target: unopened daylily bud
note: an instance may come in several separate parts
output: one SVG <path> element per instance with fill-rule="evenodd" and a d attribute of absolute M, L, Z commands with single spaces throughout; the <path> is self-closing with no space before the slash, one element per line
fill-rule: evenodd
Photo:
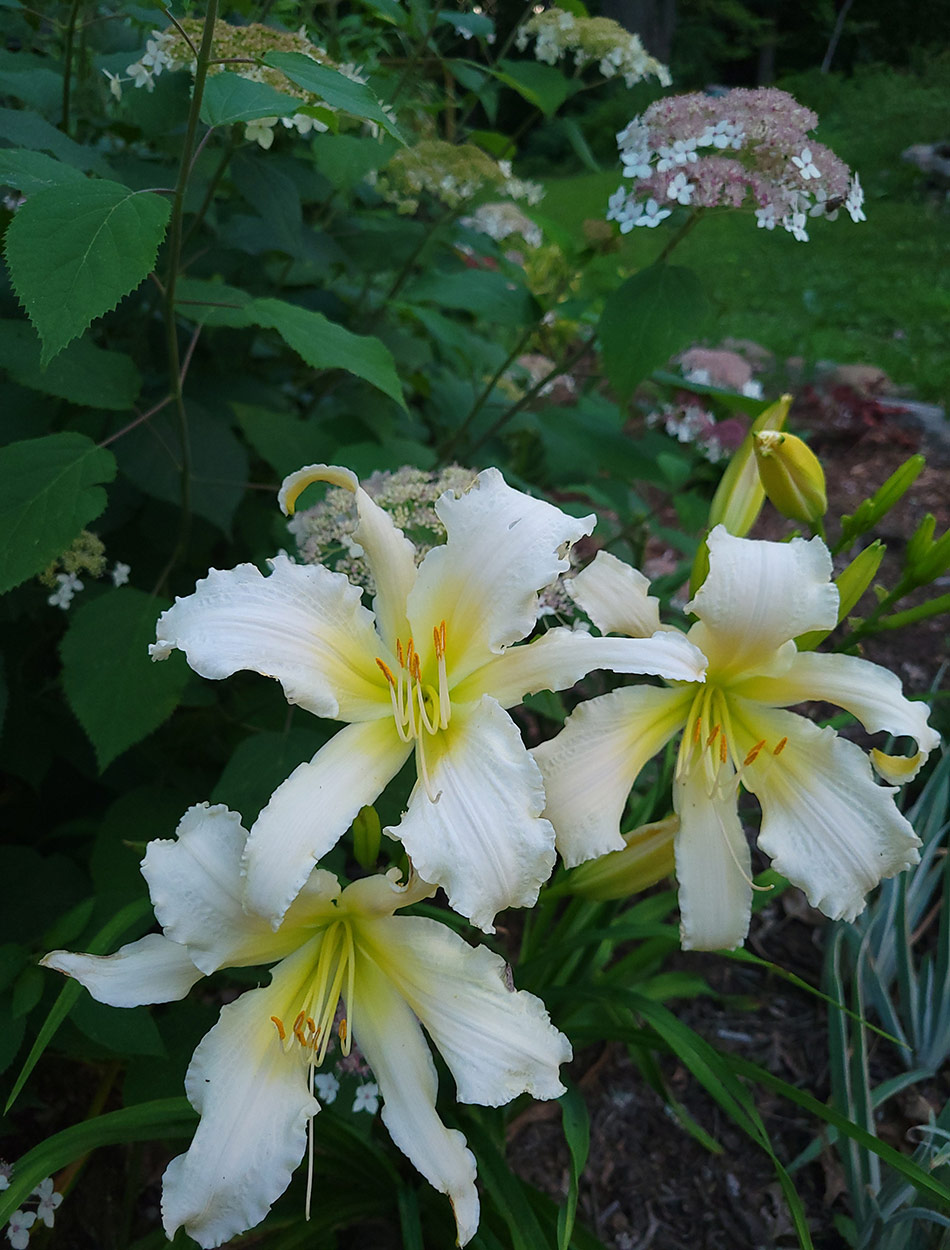
<path fill-rule="evenodd" d="M 927 514 L 921 522 L 908 544 L 906 555 L 906 578 L 912 586 L 922 586 L 928 584 L 942 575 L 950 564 L 950 531 L 945 532 L 938 540 L 934 541 L 935 519 L 932 514 Z"/>
<path fill-rule="evenodd" d="M 797 436 L 777 431 L 764 431 L 754 434 L 755 460 L 760 480 L 766 494 L 777 510 L 790 519 L 810 524 L 818 522 L 828 508 L 824 471 L 815 453 Z"/>
<path fill-rule="evenodd" d="M 594 900 L 601 901 L 625 898 L 634 893 L 640 892 L 673 873 L 674 869 L 673 841 L 680 822 L 675 815 L 662 820 L 643 825 L 623 835 L 626 845 L 625 849 L 613 852 L 582 864 L 569 872 L 563 886 L 564 891 Z"/>
<path fill-rule="evenodd" d="M 379 854 L 381 839 L 381 822 L 375 807 L 367 805 L 360 809 L 352 824 L 354 856 L 361 867 L 367 870 L 374 868 Z"/>
<path fill-rule="evenodd" d="M 855 557 L 835 580 L 839 595 L 838 624 L 848 616 L 869 587 L 880 566 L 886 547 L 880 540 L 876 540 Z M 799 651 L 812 650 L 828 636 L 831 630 L 813 630 L 794 639 Z"/>
<path fill-rule="evenodd" d="M 906 550 L 906 563 L 909 569 L 920 563 L 929 552 L 933 543 L 933 538 L 936 522 L 933 514 L 928 513 L 923 518 L 908 543 Z"/>
<path fill-rule="evenodd" d="M 892 474 L 870 498 L 863 501 L 853 514 L 842 516 L 842 546 L 847 546 L 856 538 L 870 529 L 898 502 L 917 478 L 925 465 L 925 458 L 919 454 L 912 456 Z"/>

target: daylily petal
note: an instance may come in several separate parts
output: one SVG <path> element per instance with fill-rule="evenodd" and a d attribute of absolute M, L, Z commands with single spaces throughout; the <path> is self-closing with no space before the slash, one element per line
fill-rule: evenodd
<path fill-rule="evenodd" d="M 604 669 L 617 673 L 647 673 L 673 680 L 697 681 L 703 678 L 706 666 L 704 655 L 677 630 L 663 630 L 648 638 L 600 638 L 583 631 L 555 627 L 532 642 L 507 649 L 502 655 L 491 658 L 453 690 L 453 701 L 468 702 L 490 693 L 503 707 L 515 706 L 527 694 L 546 689 L 554 690 L 567 689 L 594 669 Z"/>
<path fill-rule="evenodd" d="M 447 625 L 447 672 L 451 687 L 483 663 L 490 653 L 499 653 L 531 632 L 537 619 L 538 593 L 570 567 L 563 551 L 594 528 L 594 516 L 576 520 L 549 503 L 531 497 L 507 485 L 496 468 L 481 472 L 469 490 L 459 498 L 446 491 L 435 507 L 447 530 L 447 542 L 426 554 L 408 603 L 408 614 L 420 640 L 426 641 L 443 618 Z"/>
<path fill-rule="evenodd" d="M 448 926 L 426 918 L 399 916 L 365 927 L 365 939 L 373 958 L 411 1006 L 446 1061 L 455 1079 L 460 1102 L 500 1107 L 524 1091 L 539 1099 L 554 1099 L 564 1092 L 557 1068 L 572 1057 L 570 1042 L 553 1026 L 543 1002 L 529 993 L 508 988 L 504 961 L 485 947 L 471 947 Z"/>
<path fill-rule="evenodd" d="M 181 1226 L 202 1247 L 216 1246 L 259 1223 L 286 1187 L 304 1152 L 307 1120 L 321 1109 L 308 1090 L 304 1051 L 294 1043 L 286 1053 L 270 1016 L 284 1017 L 313 964 L 320 938 L 313 940 L 274 969 L 271 985 L 249 991 L 222 1008 L 219 1020 L 196 1048 L 186 1076 L 186 1093 L 201 1119 L 188 1151 L 172 1160 L 164 1176 L 162 1204 L 163 1224 L 170 1239 Z"/>
<path fill-rule="evenodd" d="M 192 961 L 186 948 L 159 934 L 150 934 L 134 942 L 127 944 L 111 955 L 99 956 L 55 950 L 40 960 L 40 964 L 58 971 L 79 981 L 97 1001 L 116 1007 L 128 1007 L 181 1000 L 203 974 Z"/>
<path fill-rule="evenodd" d="M 352 537 L 362 547 L 377 589 L 373 605 L 380 633 L 390 650 L 395 652 L 396 638 L 407 638 L 406 601 L 416 579 L 415 548 L 393 521 L 390 515 L 375 502 L 359 484 L 353 472 L 339 466 L 313 465 L 301 469 L 284 480 L 278 497 L 282 510 L 287 514 L 292 513 L 296 499 L 303 489 L 312 482 L 325 481 L 353 491 L 360 522 Z"/>
<path fill-rule="evenodd" d="M 437 1078 L 435 1066 L 418 1021 L 386 975 L 367 958 L 360 961 L 356 992 L 360 1007 L 354 1021 L 354 1039 L 372 1069 L 384 1101 L 381 1116 L 393 1140 L 430 1184 L 450 1198 L 456 1219 L 459 1245 L 463 1246 L 472 1238 L 478 1226 L 479 1204 L 475 1183 L 476 1163 L 460 1131 L 446 1128 L 436 1113 Z"/>
<path fill-rule="evenodd" d="M 548 820 L 540 819 L 544 798 L 540 773 L 523 744 L 517 727 L 496 701 L 486 696 L 479 703 L 454 706 L 450 726 L 424 743 L 431 792 L 439 797 L 433 803 L 422 784 L 417 783 L 400 826 L 385 831 L 400 839 L 421 877 L 444 887 L 452 907 L 489 933 L 496 913 L 507 906 L 532 906 L 555 861 L 554 833 Z"/>
<path fill-rule="evenodd" d="M 302 763 L 276 790 L 250 831 L 244 854 L 246 875 L 245 908 L 269 918 L 275 930 L 318 860 L 334 846 L 362 807 L 373 802 L 410 755 L 411 747 L 399 739 L 392 719 L 344 726 L 309 762 Z"/>
<path fill-rule="evenodd" d="M 920 750 L 911 758 L 893 757 L 876 750 L 871 756 L 878 770 L 888 781 L 908 781 L 914 776 L 931 751 L 939 745 L 940 735 L 928 725 L 929 708 L 926 702 L 905 699 L 899 678 L 887 669 L 858 657 L 816 652 L 802 652 L 796 656 L 790 668 L 779 677 L 752 678 L 735 685 L 735 693 L 766 705 L 785 706 L 816 699 L 828 701 L 850 711 L 870 733 L 882 731 L 912 737 Z"/>
<path fill-rule="evenodd" d="M 602 634 L 618 633 L 634 637 L 648 638 L 662 628 L 659 616 L 659 599 L 648 594 L 650 582 L 642 573 L 606 551 L 598 551 L 594 561 L 572 579 L 565 581 L 564 585 L 571 597 L 587 614 Z"/>
<path fill-rule="evenodd" d="M 190 808 L 177 827 L 175 840 L 149 841 L 141 869 L 148 884 L 157 919 L 170 939 L 187 947 L 190 958 L 207 975 L 224 966 L 244 966 L 266 963 L 282 958 L 300 945 L 300 922 L 302 915 L 309 919 L 321 899 L 327 909 L 341 890 L 333 874 L 315 869 L 305 897 L 298 896 L 282 927 L 275 933 L 266 918 L 244 913 L 242 857 L 247 836 L 239 816 L 222 805 L 212 807 L 205 803 Z"/>
<path fill-rule="evenodd" d="M 211 570 L 192 595 L 182 597 L 158 619 L 157 642 L 149 648 L 153 659 L 164 659 L 175 647 L 185 652 L 191 668 L 206 678 L 222 679 L 243 668 L 279 679 L 289 701 L 329 719 L 371 720 L 392 714 L 387 682 L 373 660 L 381 648 L 371 613 L 362 605 L 360 589 L 321 565 L 295 565 L 283 552 L 270 562 L 273 570 L 265 578 L 253 564 L 242 564 L 229 571 Z"/>
<path fill-rule="evenodd" d="M 625 843 L 620 833 L 620 824 L 631 787 L 644 764 L 683 726 L 694 692 L 691 688 L 668 690 L 649 687 L 627 687 L 578 705 L 559 735 L 531 751 L 543 775 L 546 797 L 545 814 L 555 826 L 558 851 L 569 868 L 610 851 L 623 850 Z"/>
<path fill-rule="evenodd" d="M 894 788 L 875 785 L 866 755 L 853 743 L 792 713 L 767 709 L 735 699 L 734 705 L 750 738 L 777 744 L 787 740 L 778 757 L 773 750 L 762 750 L 753 763 L 743 768 L 743 784 L 757 796 L 762 808 L 762 826 L 758 844 L 772 859 L 775 868 L 804 890 L 810 903 L 833 919 L 853 920 L 864 908 L 866 895 L 882 878 L 889 877 L 918 862 L 919 839 L 893 802 Z"/>
<path fill-rule="evenodd" d="M 718 676 L 757 669 L 763 672 L 776 651 L 791 639 L 812 629 L 832 628 L 837 621 L 838 591 L 830 580 L 832 569 L 830 553 L 820 539 L 792 539 L 788 544 L 736 538 L 719 525 L 708 535 L 710 573 L 687 608 L 701 619 L 687 635 L 703 651 Z"/>
<path fill-rule="evenodd" d="M 681 823 L 674 844 L 683 949 L 715 950 L 736 948 L 743 943 L 749 929 L 752 895 L 750 849 L 737 814 L 735 793 L 731 786 L 725 795 L 718 791 L 711 796 L 706 793 L 706 780 L 702 769 L 694 769 L 674 784 L 674 806 Z"/>

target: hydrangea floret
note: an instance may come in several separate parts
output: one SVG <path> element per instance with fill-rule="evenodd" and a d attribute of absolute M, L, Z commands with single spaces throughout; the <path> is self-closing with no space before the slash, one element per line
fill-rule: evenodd
<path fill-rule="evenodd" d="M 401 840 L 420 875 L 444 888 L 453 907 L 487 931 L 501 908 L 532 905 L 555 863 L 554 830 L 541 816 L 544 798 L 540 775 L 507 711 L 531 691 L 567 688 L 593 668 L 652 673 L 674 679 L 701 680 L 705 664 L 684 638 L 661 632 L 649 639 L 601 639 L 560 626 L 519 647 L 537 626 L 541 591 L 568 569 L 568 548 L 593 528 L 594 516 L 578 519 L 508 486 L 495 468 L 482 471 L 461 496 L 446 491 L 435 506 L 448 538 L 417 563 L 414 544 L 344 467 L 315 465 L 287 477 L 278 498 L 288 514 L 307 485 L 322 481 L 353 493 L 360 520 L 352 539 L 363 551 L 376 588 L 372 611 L 363 604 L 362 589 L 323 565 L 297 565 L 281 553 L 266 577 L 248 563 L 228 572 L 215 570 L 160 617 L 152 657 L 161 660 L 178 648 L 198 674 L 218 680 L 246 668 L 280 680 L 288 700 L 321 717 L 346 722 L 345 728 L 278 787 L 252 829 L 246 850 L 247 905 L 278 923 L 315 864 L 338 841 L 363 806 L 370 805 L 411 756 L 418 778 L 400 824 L 385 831 Z"/>
<path fill-rule="evenodd" d="M 536 13 L 517 30 L 516 45 L 520 51 L 525 51 L 533 39 L 535 59 L 553 66 L 571 54 L 576 68 L 580 70 L 595 62 L 601 76 L 608 79 L 618 76 L 622 77 L 626 86 L 630 87 L 650 76 L 657 78 L 662 86 L 668 86 L 672 82 L 668 68 L 648 54 L 638 36 L 628 31 L 613 19 L 602 17 L 581 17 L 555 7 Z"/>
<path fill-rule="evenodd" d="M 119 1007 L 181 1000 L 199 979 L 221 968 L 274 964 L 269 985 L 247 991 L 221 1009 L 219 1020 L 198 1045 L 186 1074 L 186 1094 L 201 1119 L 189 1149 L 171 1161 L 163 1178 L 162 1219 L 169 1238 L 182 1226 L 201 1247 L 215 1247 L 259 1223 L 288 1184 L 305 1151 L 313 1117 L 320 1111 L 318 1073 L 335 1033 L 344 1051 L 357 1044 L 376 1078 L 356 1095 L 359 1108 L 375 1113 L 377 1098 L 382 1098 L 382 1118 L 393 1140 L 428 1181 L 453 1202 L 460 1246 L 473 1238 L 479 1217 L 475 1161 L 461 1132 L 445 1127 L 436 1110 L 437 1078 L 423 1026 L 455 1078 L 458 1101 L 498 1107 L 524 1092 L 546 1100 L 564 1093 L 558 1067 L 572 1057 L 568 1040 L 553 1026 L 540 999 L 508 987 L 502 957 L 468 943 L 448 926 L 432 919 L 395 913 L 433 894 L 433 888 L 414 875 L 400 885 L 398 869 L 342 887 L 330 872 L 315 868 L 279 928 L 242 906 L 244 831 L 237 813 L 200 803 L 184 814 L 175 839 L 149 842 L 142 867 L 162 934 L 152 933 L 106 957 L 55 950 L 41 962 L 79 981 L 100 1002 Z"/>
<path fill-rule="evenodd" d="M 310 40 L 303 26 L 297 32 L 280 31 L 258 22 L 236 27 L 221 19 L 215 21 L 209 74 L 230 71 L 250 80 L 267 84 L 285 95 L 300 100 L 305 110 L 335 111 L 325 100 L 294 83 L 278 69 L 257 63 L 268 52 L 293 52 L 303 54 L 361 84 L 368 82 L 357 66 L 335 62 L 325 50 Z M 172 71 L 187 69 L 194 75 L 196 64 L 194 49 L 201 41 L 204 23 L 202 18 L 185 18 L 163 31 L 154 30 L 139 61 L 129 65 L 125 72 L 138 88 L 154 89 L 154 80 L 166 69 Z M 277 123 L 302 135 L 328 130 L 327 124 L 308 111 L 302 111 L 289 116 L 257 118 L 245 124 L 245 138 L 268 150 L 273 145 Z M 121 81 L 109 75 L 110 89 L 114 95 L 121 96 Z"/>
<path fill-rule="evenodd" d="M 670 688 L 628 687 L 579 705 L 557 737 L 532 751 L 545 779 L 546 814 L 555 825 L 560 852 L 569 866 L 625 846 L 618 827 L 630 789 L 645 763 L 682 730 L 674 778 L 675 856 L 684 947 L 701 949 L 735 948 L 745 940 L 751 913 L 750 851 L 736 807 L 741 788 L 756 796 L 763 812 L 758 844 L 784 876 L 803 889 L 811 904 L 833 918 L 851 920 L 863 909 L 868 890 L 918 861 L 919 839 L 894 802 L 897 785 L 913 777 L 940 738 L 928 724 L 926 703 L 907 701 L 894 674 L 856 656 L 798 651 L 794 639 L 810 630 L 834 628 L 839 602 L 829 551 L 819 538 L 781 543 L 737 538 L 718 525 L 708 538 L 710 572 L 687 609 L 699 618 L 686 635 L 709 661 L 705 684 L 673 682 Z M 574 581 L 574 595 L 602 633 L 653 634 L 660 619 L 644 575 L 602 551 Z M 845 708 L 870 732 L 885 731 L 915 739 L 916 752 L 908 758 L 873 749 L 870 758 L 850 740 L 784 709 L 817 698 Z M 870 763 L 880 776 L 893 785 L 876 785 Z"/>
<path fill-rule="evenodd" d="M 377 179 L 376 186 L 383 198 L 394 204 L 399 212 L 408 214 L 416 211 L 424 194 L 430 195 L 448 208 L 456 208 L 481 193 L 503 194 L 531 205 L 538 204 L 544 195 L 542 185 L 514 177 L 510 161 L 496 159 L 474 144 L 453 144 L 443 140 L 430 138 L 397 151 Z"/>
<path fill-rule="evenodd" d="M 513 202 L 503 201 L 486 203 L 478 206 L 473 214 L 460 219 L 460 225 L 478 233 L 484 234 L 498 242 L 522 243 L 531 249 L 542 246 L 543 235 L 540 227 L 533 221 Z"/>
<path fill-rule="evenodd" d="M 833 220 L 842 206 L 856 223 L 865 220 L 861 182 L 831 150 L 808 137 L 817 124 L 817 115 L 777 88 L 737 89 L 717 96 L 695 93 L 659 99 L 618 133 L 617 139 L 624 176 L 633 180 L 632 189 L 622 186 L 609 199 L 607 217 L 627 232 L 640 225 L 656 225 L 657 206 L 678 204 L 695 208 L 752 206 L 758 227 L 772 231 L 778 224 L 800 241 L 808 241 L 807 218 L 823 215 Z"/>

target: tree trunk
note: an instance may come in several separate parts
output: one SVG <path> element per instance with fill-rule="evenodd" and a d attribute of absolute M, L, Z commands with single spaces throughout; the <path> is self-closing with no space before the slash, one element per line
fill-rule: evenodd
<path fill-rule="evenodd" d="M 612 18 L 629 31 L 639 35 L 645 47 L 650 54 L 665 63 L 669 63 L 676 18 L 676 0 L 603 0 L 601 7 L 603 16 Z"/>

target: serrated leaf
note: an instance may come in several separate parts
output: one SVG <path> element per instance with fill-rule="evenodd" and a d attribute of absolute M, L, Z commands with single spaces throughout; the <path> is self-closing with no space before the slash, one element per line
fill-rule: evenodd
<path fill-rule="evenodd" d="M 78 433 L 66 432 L 16 443 L 0 451 L 0 594 L 43 570 L 73 542 L 83 528 L 106 508 L 106 494 L 99 484 L 113 480 L 116 466 L 111 451 L 97 447 L 89 438 Z"/>
<path fill-rule="evenodd" d="M 291 116 L 300 111 L 301 102 L 278 91 L 267 83 L 252 80 L 235 73 L 226 71 L 210 76 L 206 81 L 201 104 L 200 119 L 207 125 L 220 126 L 267 117 Z"/>
<path fill-rule="evenodd" d="M 14 149 L 1 149 L 0 154 L 0 183 L 10 186 L 27 195 L 59 185 L 84 181 L 84 174 L 78 169 L 42 152 Z"/>
<path fill-rule="evenodd" d="M 153 267 L 170 213 L 170 204 L 152 192 L 136 192 L 110 180 L 93 180 L 50 188 L 28 198 L 7 229 L 6 256 L 14 288 L 43 341 L 41 364 L 45 365 L 96 318 L 113 309 L 119 301 L 141 283 Z"/>
<path fill-rule="evenodd" d="M 699 337 L 708 313 L 708 304 L 699 277 L 690 269 L 657 263 L 639 272 L 627 280 L 608 297 L 599 328 L 606 372 L 613 388 L 621 400 L 627 400 L 637 385 L 659 367 L 665 364 L 673 354 Z"/>
<path fill-rule="evenodd" d="M 0 320 L 0 365 L 19 385 L 67 400 L 77 405 L 120 411 L 130 409 L 141 387 L 141 378 L 131 358 L 122 353 L 102 349 L 86 338 L 71 343 L 44 369 L 40 365 L 41 344 L 34 329 L 25 320 Z"/>
<path fill-rule="evenodd" d="M 159 664 L 150 660 L 147 646 L 155 640 L 155 624 L 159 614 L 168 604 L 136 589 L 127 586 L 107 593 L 72 611 L 70 625 L 60 647 L 63 664 L 63 683 L 69 704 L 94 747 L 101 771 L 115 758 L 159 726 L 175 710 L 189 673 L 182 657 L 173 656 Z"/>
<path fill-rule="evenodd" d="M 263 57 L 264 63 L 281 71 L 293 82 L 322 99 L 333 108 L 360 119 L 374 122 L 402 143 L 406 142 L 398 128 L 384 110 L 381 102 L 367 85 L 354 81 L 338 71 L 320 63 L 301 53 L 289 52 L 270 52 Z"/>
<path fill-rule="evenodd" d="M 545 116 L 551 117 L 570 95 L 579 89 L 580 84 L 568 78 L 557 68 L 533 61 L 502 60 L 489 71 L 497 79 L 514 90 L 530 103 L 543 112 Z"/>
<path fill-rule="evenodd" d="M 100 154 L 75 142 L 37 113 L 29 109 L 4 108 L 0 108 L 0 138 L 7 140 L 17 148 L 46 151 L 78 169 L 103 173 L 109 172 Z"/>

